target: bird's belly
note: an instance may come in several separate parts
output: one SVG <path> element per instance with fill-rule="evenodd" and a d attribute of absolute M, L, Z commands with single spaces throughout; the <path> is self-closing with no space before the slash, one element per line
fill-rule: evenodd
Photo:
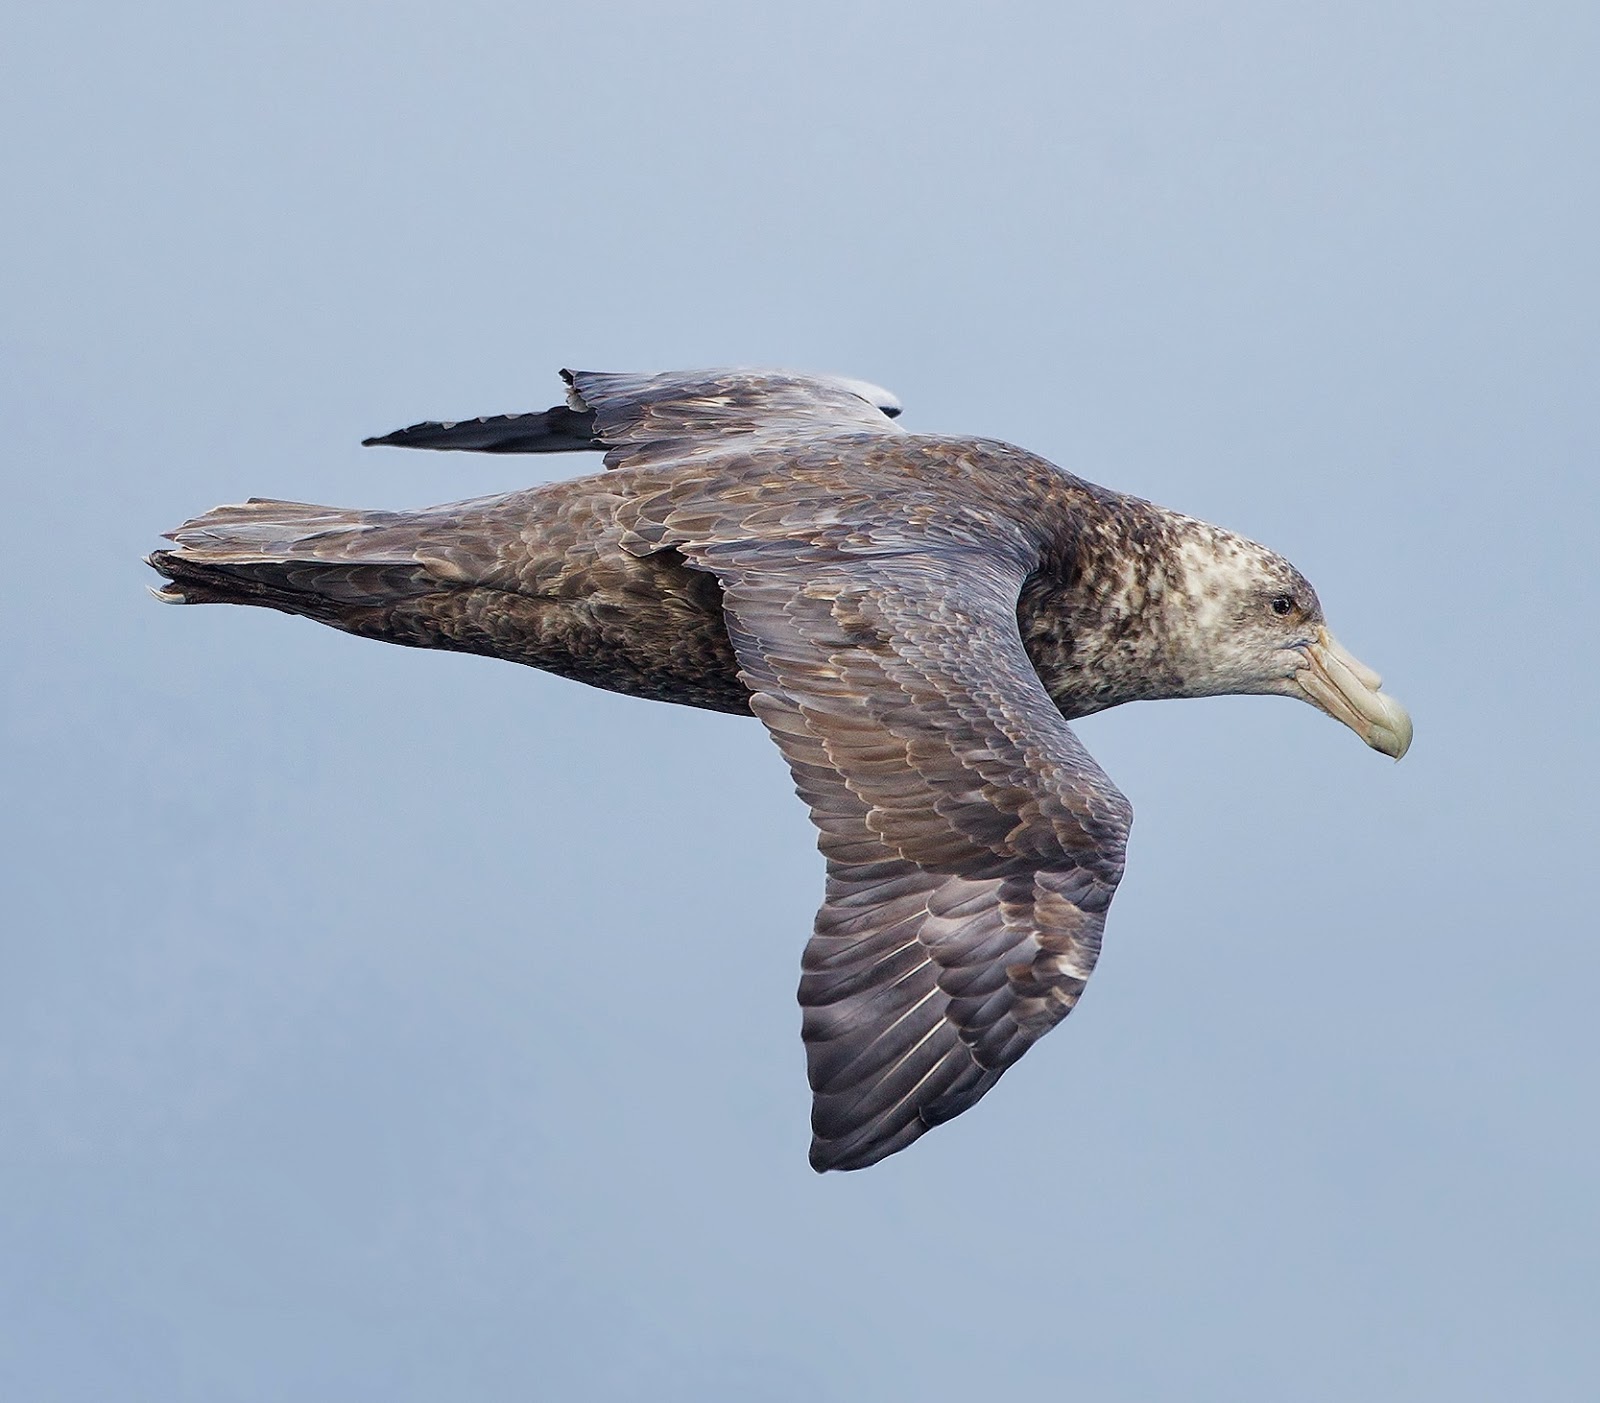
<path fill-rule="evenodd" d="M 615 548 L 607 541 L 580 542 L 563 540 L 558 564 L 525 559 L 516 580 L 453 588 L 430 595 L 386 615 L 382 635 L 390 641 L 483 654 L 527 665 L 593 686 L 642 698 L 749 715 L 749 693 L 739 677 L 737 661 L 723 619 L 720 587 L 714 575 L 689 568 L 674 550 L 639 558 Z"/>
<path fill-rule="evenodd" d="M 548 605 L 536 655 L 521 659 L 550 672 L 594 686 L 642 698 L 725 712 L 750 714 L 748 690 L 739 677 L 738 665 L 719 606 L 707 610 L 698 600 L 670 592 L 653 598 L 633 593 L 620 597 L 601 593 L 582 600 Z"/>

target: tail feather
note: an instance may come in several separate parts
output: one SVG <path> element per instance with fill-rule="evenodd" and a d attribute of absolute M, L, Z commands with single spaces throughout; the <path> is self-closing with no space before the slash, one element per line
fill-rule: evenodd
<path fill-rule="evenodd" d="M 309 504 L 254 498 L 242 504 L 218 507 L 167 533 L 175 548 L 156 551 L 146 559 L 169 582 L 152 593 L 167 603 L 235 603 L 269 607 L 348 627 L 350 613 L 386 608 L 447 586 L 441 575 L 460 574 L 460 565 L 443 560 L 444 572 L 431 569 L 417 518 L 401 513 L 345 510 Z"/>
<path fill-rule="evenodd" d="M 408 646 L 477 653 L 571 672 L 571 633 L 590 639 L 591 625 L 564 619 L 561 602 L 526 587 L 518 568 L 526 563 L 522 528 L 539 489 L 407 512 L 364 511 L 262 499 L 213 509 L 168 533 L 173 546 L 150 554 L 147 562 L 167 580 L 155 593 L 162 601 L 183 604 L 227 603 L 262 607 L 305 617 L 351 634 Z"/>
<path fill-rule="evenodd" d="M 403 513 L 351 510 L 253 497 L 244 503 L 215 508 L 165 534 L 190 559 L 221 563 L 277 560 L 286 558 L 383 560 L 389 563 L 414 562 L 418 536 L 414 518 Z"/>
<path fill-rule="evenodd" d="M 347 628 L 369 619 L 356 617 L 389 610 L 399 602 L 436 592 L 439 588 L 420 567 L 339 565 L 300 562 L 258 561 L 220 564 L 196 559 L 177 551 L 156 551 L 146 558 L 149 564 L 167 578 L 168 583 L 151 592 L 163 602 L 180 604 L 231 603 L 267 607 Z"/>

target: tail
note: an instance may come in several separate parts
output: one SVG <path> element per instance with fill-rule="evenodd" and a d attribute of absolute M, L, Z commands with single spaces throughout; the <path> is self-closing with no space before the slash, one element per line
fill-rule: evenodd
<path fill-rule="evenodd" d="M 528 565 L 524 528 L 538 517 L 541 488 L 406 512 L 351 510 L 265 499 L 216 508 L 168 533 L 174 547 L 155 552 L 147 560 L 168 582 L 153 592 L 161 601 L 182 604 L 227 603 L 264 607 L 308 618 L 355 635 L 407 646 L 475 653 L 572 673 L 573 634 L 590 640 L 593 626 L 566 617 L 561 599 L 525 590 L 518 570 Z M 561 560 L 561 542 L 551 546 L 551 561 Z"/>
<path fill-rule="evenodd" d="M 168 533 L 176 548 L 156 551 L 146 559 L 169 583 L 151 592 L 164 602 L 181 604 L 230 603 L 261 606 L 307 617 L 356 633 L 385 636 L 395 606 L 454 587 L 469 577 L 468 561 L 450 560 L 450 548 L 427 550 L 425 515 L 371 511 L 353 511 L 308 504 L 254 498 L 243 504 L 216 508 Z"/>

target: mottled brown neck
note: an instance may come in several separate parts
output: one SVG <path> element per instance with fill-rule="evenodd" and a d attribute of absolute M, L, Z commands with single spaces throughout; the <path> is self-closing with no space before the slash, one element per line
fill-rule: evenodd
<path fill-rule="evenodd" d="M 1077 487 L 1064 502 L 1055 552 L 1025 584 L 1017 611 L 1024 645 L 1049 694 L 1067 718 L 1083 716 L 1130 701 L 1178 695 L 1182 689 L 1169 636 L 1182 610 L 1170 595 L 1174 573 L 1172 566 L 1178 518 L 1147 502 L 1074 480 Z"/>

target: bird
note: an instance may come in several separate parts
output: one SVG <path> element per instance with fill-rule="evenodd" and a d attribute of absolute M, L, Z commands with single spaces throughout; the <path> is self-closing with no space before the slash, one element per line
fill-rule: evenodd
<path fill-rule="evenodd" d="M 541 412 L 414 424 L 366 444 L 493 453 L 599 452 L 602 472 L 416 511 L 351 510 L 262 498 L 216 508 L 181 524 L 147 560 L 164 578 L 162 601 L 262 606 L 391 643 L 491 655 L 628 695 L 759 718 L 780 750 L 814 822 L 826 868 L 824 898 L 803 954 L 799 998 L 812 1108 L 810 1163 L 817 1171 L 864 1169 L 974 1106 L 1037 1040 L 1074 1009 L 1096 963 L 1109 905 L 1122 875 L 1133 810 L 1068 723 L 1127 701 L 1270 693 L 1307 701 L 1395 760 L 1409 749 L 1413 723 L 1376 674 L 1335 641 L 1311 583 L 1282 556 L 1238 534 L 1088 481 L 998 439 L 907 431 L 897 398 L 873 384 L 843 377 L 737 369 L 640 374 L 563 371 L 565 402 Z"/>

